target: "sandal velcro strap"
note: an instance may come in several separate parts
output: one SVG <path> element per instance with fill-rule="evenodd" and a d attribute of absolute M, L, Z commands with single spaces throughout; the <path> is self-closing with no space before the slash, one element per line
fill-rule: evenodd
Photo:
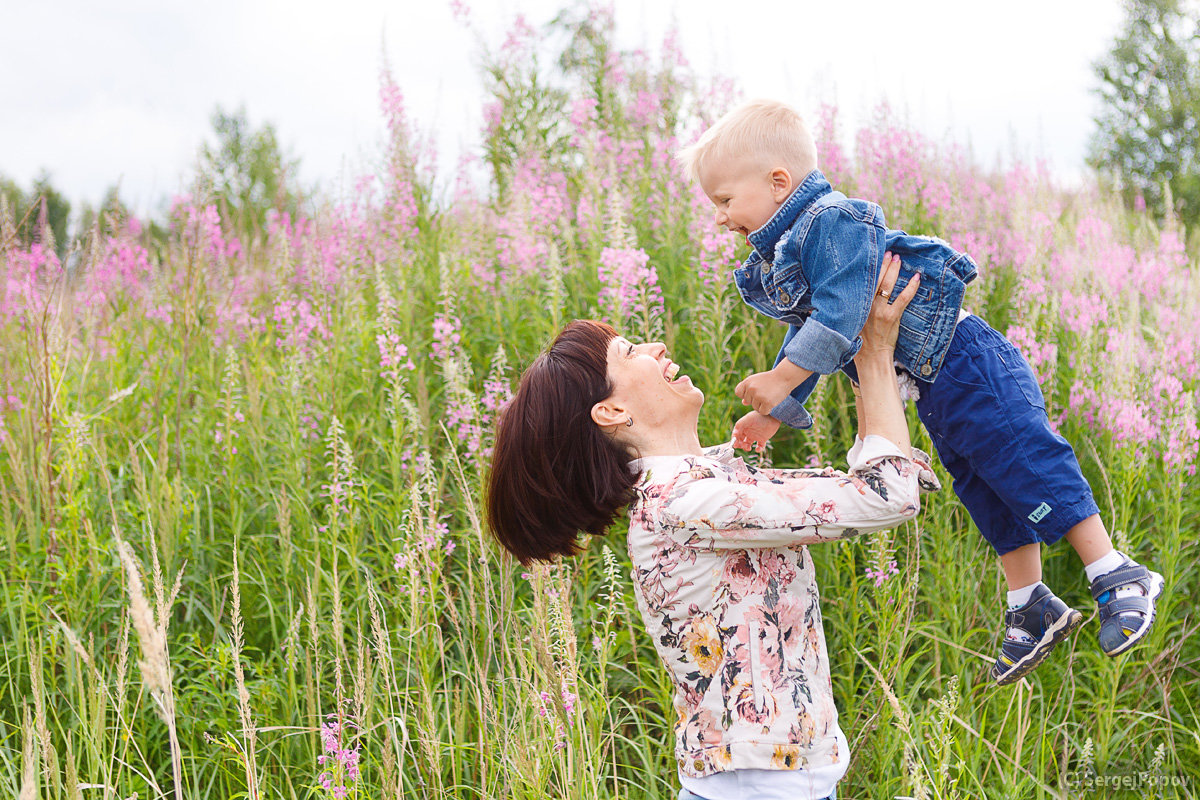
<path fill-rule="evenodd" d="M 1006 639 L 1002 646 L 1002 655 L 1008 656 L 1010 660 L 1014 662 L 1027 655 L 1034 650 L 1037 643 L 1033 641 L 1027 642 L 1020 642 Z"/>
<path fill-rule="evenodd" d="M 1119 655 L 1145 636 L 1155 619 L 1155 600 L 1161 594 L 1164 583 L 1161 575 L 1135 563 L 1130 562 L 1105 575 L 1099 576 L 1091 587 L 1097 602 L 1100 622 L 1099 641 L 1102 650 L 1109 656 Z M 1141 587 L 1142 593 L 1121 592 L 1121 587 Z"/>
<path fill-rule="evenodd" d="M 1029 623 L 1036 623 L 1037 619 L 1037 614 L 1031 613 L 1032 609 L 1026 607 L 1021 609 L 1009 609 L 1005 614 L 1005 624 L 1007 628 L 1014 628 L 1023 631 L 1026 635 L 1031 635 L 1030 629 L 1037 626 Z"/>
<path fill-rule="evenodd" d="M 1113 615 L 1120 615 L 1130 613 L 1147 614 L 1151 607 L 1149 596 L 1129 596 L 1112 600 L 1103 605 L 1106 616 Z"/>
<path fill-rule="evenodd" d="M 1006 623 L 1008 627 L 1022 630 L 1036 640 L 1046 628 L 1050 627 L 1061 615 L 1066 609 L 1065 605 L 1052 594 L 1048 594 L 1034 602 L 1020 609 L 1009 611 Z"/>
<path fill-rule="evenodd" d="M 1091 584 L 1091 591 L 1094 598 L 1098 600 L 1104 593 L 1130 583 L 1139 583 L 1148 594 L 1150 578 L 1150 572 L 1145 566 L 1134 563 L 1128 563 L 1096 578 Z"/>

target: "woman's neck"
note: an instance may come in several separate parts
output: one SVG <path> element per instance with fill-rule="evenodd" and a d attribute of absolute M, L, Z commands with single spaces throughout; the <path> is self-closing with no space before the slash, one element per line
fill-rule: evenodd
<path fill-rule="evenodd" d="M 687 455 L 699 455 L 703 453 L 703 449 L 699 441 L 695 426 L 688 429 L 676 428 L 654 430 L 646 437 L 640 437 L 634 446 L 639 457 Z"/>

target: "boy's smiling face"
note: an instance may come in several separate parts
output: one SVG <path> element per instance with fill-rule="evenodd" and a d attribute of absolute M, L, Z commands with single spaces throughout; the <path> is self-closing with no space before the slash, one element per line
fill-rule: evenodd
<path fill-rule="evenodd" d="M 790 173 L 783 167 L 772 169 L 755 164 L 751 159 L 717 159 L 701 165 L 698 174 L 701 187 L 715 207 L 715 222 L 730 231 L 745 236 L 764 226 L 790 195 L 794 185 Z"/>

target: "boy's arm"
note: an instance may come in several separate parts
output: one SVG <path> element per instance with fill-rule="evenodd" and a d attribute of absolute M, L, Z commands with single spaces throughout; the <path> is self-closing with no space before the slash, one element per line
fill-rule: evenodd
<path fill-rule="evenodd" d="M 831 205 L 816 217 L 803 245 L 800 260 L 811 289 L 814 311 L 797 333 L 784 347 L 786 359 L 799 367 L 821 374 L 830 374 L 852 360 L 861 345 L 860 334 L 869 314 L 883 259 L 884 233 L 881 211 L 875 206 L 875 221 L 862 220 L 847 209 Z"/>
<path fill-rule="evenodd" d="M 735 386 L 735 392 L 742 400 L 744 405 L 748 405 L 763 415 L 767 415 L 794 389 L 815 373 L 796 365 L 787 358 L 782 358 L 772 370 L 753 374 Z"/>
<path fill-rule="evenodd" d="M 768 404 L 763 411 L 753 410 L 740 418 L 734 426 L 732 434 L 732 442 L 736 448 L 763 452 L 767 443 L 780 428 L 781 422 L 768 414 L 776 406 Z M 773 370 L 750 376 L 735 389 L 741 397 L 744 393 L 749 398 L 756 398 L 764 378 L 768 380 L 774 375 Z M 812 374 L 804 370 L 806 374 L 797 385 L 787 390 L 802 403 L 812 388 L 802 386 Z M 789 325 L 783 343 L 775 360 L 775 367 L 785 360 L 783 349 L 800 328 L 794 325 Z M 797 396 L 803 387 L 805 396 Z M 751 405 L 750 400 L 743 400 L 744 404 Z"/>
<path fill-rule="evenodd" d="M 841 207 L 829 206 L 816 217 L 803 243 L 800 260 L 811 288 L 814 311 L 801 327 L 790 327 L 776 365 L 772 370 L 754 374 L 737 385 L 735 392 L 743 403 L 766 415 L 797 386 L 813 374 L 830 374 L 853 359 L 860 346 L 858 336 L 867 319 L 882 258 L 883 226 L 859 219 Z"/>

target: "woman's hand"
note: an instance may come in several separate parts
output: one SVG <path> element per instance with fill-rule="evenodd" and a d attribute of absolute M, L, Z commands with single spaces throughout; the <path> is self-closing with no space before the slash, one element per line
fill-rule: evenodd
<path fill-rule="evenodd" d="M 868 319 L 861 333 L 863 344 L 859 354 L 868 357 L 875 355 L 886 355 L 890 358 L 897 342 L 900 320 L 905 309 L 919 288 L 920 274 L 916 273 L 897 297 L 891 297 L 899 275 L 901 260 L 889 252 L 885 254 L 877 287 Z"/>
<path fill-rule="evenodd" d="M 772 417 L 752 410 L 741 418 L 734 426 L 732 436 L 732 443 L 735 448 L 763 452 L 767 443 L 780 427 L 781 423 Z"/>

